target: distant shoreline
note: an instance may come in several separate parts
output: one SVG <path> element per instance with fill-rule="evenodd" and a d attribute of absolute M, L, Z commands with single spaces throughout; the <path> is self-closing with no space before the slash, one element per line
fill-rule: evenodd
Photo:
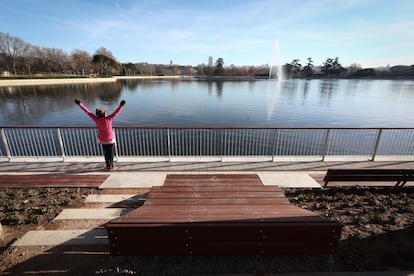
<path fill-rule="evenodd" d="M 116 82 L 117 80 L 128 79 L 173 79 L 184 78 L 181 76 L 115 76 L 108 78 L 73 78 L 41 79 L 11 79 L 9 80 L 5 78 L 0 79 L 0 87 L 21 86 L 46 85 L 67 84 L 95 83 L 103 83 Z"/>

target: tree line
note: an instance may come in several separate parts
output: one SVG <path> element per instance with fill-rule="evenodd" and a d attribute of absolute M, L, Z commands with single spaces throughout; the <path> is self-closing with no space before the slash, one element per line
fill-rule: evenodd
<path fill-rule="evenodd" d="M 61 49 L 38 46 L 28 43 L 18 37 L 12 36 L 7 33 L 0 32 L 0 72 L 8 71 L 15 76 L 51 75 L 55 76 L 64 75 L 89 76 L 93 75 L 100 76 L 125 75 L 147 75 L 192 74 L 190 66 L 164 65 L 160 65 L 144 63 L 119 63 L 110 50 L 103 47 L 96 50 L 94 54 L 90 54 L 86 51 L 79 49 L 74 49 L 70 54 Z"/>
<path fill-rule="evenodd" d="M 338 57 L 332 58 L 327 58 L 323 64 L 317 68 L 313 64 L 312 58 L 308 57 L 306 65 L 302 66 L 299 59 L 294 59 L 291 63 L 287 63 L 282 67 L 282 71 L 285 77 L 290 78 L 315 78 L 319 77 L 350 78 L 414 78 L 414 65 L 409 66 L 399 65 L 390 67 L 390 66 L 382 68 L 362 68 L 360 64 L 355 63 L 346 68 L 341 65 Z"/>
<path fill-rule="evenodd" d="M 0 31 L 0 72 L 9 72 L 15 76 L 51 75 L 100 76 L 125 75 L 193 75 L 213 77 L 219 77 L 227 76 L 231 77 L 238 76 L 251 78 L 260 77 L 268 77 L 271 69 L 269 66 L 225 66 L 223 58 L 219 57 L 213 66 L 202 64 L 195 67 L 175 65 L 171 62 L 167 64 L 133 63 L 119 63 L 110 50 L 103 47 L 96 50 L 92 55 L 82 49 L 74 49 L 71 53 L 67 53 L 61 49 L 31 45 L 20 38 Z M 338 57 L 328 59 L 320 66 L 315 66 L 310 56 L 303 66 L 298 58 L 289 63 L 284 64 L 281 68 L 285 78 L 308 78 L 331 77 L 338 78 L 342 77 L 353 78 L 414 78 L 414 65 L 408 66 L 394 66 L 382 70 L 370 68 L 366 69 L 355 63 L 346 68 L 341 65 Z"/>

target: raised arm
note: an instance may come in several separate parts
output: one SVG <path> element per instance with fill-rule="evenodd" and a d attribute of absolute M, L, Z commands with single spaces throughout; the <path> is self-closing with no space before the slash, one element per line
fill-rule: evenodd
<path fill-rule="evenodd" d="M 96 117 L 88 108 L 84 105 L 83 104 L 80 100 L 76 99 L 75 98 L 75 103 L 88 115 L 91 119 L 95 121 Z"/>
<path fill-rule="evenodd" d="M 113 113 L 108 116 L 108 118 L 113 119 L 120 113 L 124 106 L 126 102 L 124 101 L 126 100 L 122 100 L 117 108 Z"/>

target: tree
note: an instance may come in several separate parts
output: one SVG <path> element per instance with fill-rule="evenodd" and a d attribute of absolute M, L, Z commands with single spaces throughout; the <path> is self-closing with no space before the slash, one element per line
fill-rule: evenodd
<path fill-rule="evenodd" d="M 305 67 L 304 67 L 302 71 L 304 75 L 304 76 L 309 77 L 311 77 L 313 74 L 313 62 L 311 57 L 309 57 L 307 58 L 308 62 Z"/>
<path fill-rule="evenodd" d="M 247 75 L 250 76 L 255 76 L 257 71 L 257 68 L 254 66 L 250 66 L 247 72 Z"/>
<path fill-rule="evenodd" d="M 218 58 L 216 62 L 216 66 L 215 71 L 214 70 L 215 75 L 222 75 L 224 71 L 224 62 L 223 58 L 219 57 L 221 58 Z"/>
<path fill-rule="evenodd" d="M 345 71 L 346 71 L 339 62 L 339 58 L 337 56 L 335 59 L 329 58 L 324 62 L 322 67 L 321 70 L 326 76 L 331 76 L 333 75 L 338 76 Z"/>
<path fill-rule="evenodd" d="M 32 73 L 32 67 L 36 62 L 35 47 L 27 43 L 25 49 L 24 47 L 21 53 L 21 58 L 23 66 L 27 71 L 28 75 L 31 75 Z"/>
<path fill-rule="evenodd" d="M 91 66 L 91 61 L 92 59 L 90 55 L 85 51 L 78 49 L 74 49 L 76 50 L 73 50 L 70 57 L 71 65 L 75 72 L 79 74 L 84 75 L 88 72 L 88 70 Z"/>
<path fill-rule="evenodd" d="M 17 66 L 18 58 L 21 57 L 23 52 L 27 50 L 28 46 L 28 44 L 21 39 L 17 37 L 10 36 L 8 33 L 4 33 L 0 32 L 0 53 L 1 53 L 5 54 L 11 65 L 14 75 L 17 75 Z"/>
<path fill-rule="evenodd" d="M 301 61 L 298 59 L 294 59 L 291 64 L 292 65 L 291 70 L 291 75 L 294 77 L 300 76 L 300 73 L 302 69 L 302 65 L 299 62 Z"/>
<path fill-rule="evenodd" d="M 99 74 L 108 76 L 112 75 L 112 69 L 116 69 L 120 66 L 119 65 L 112 53 L 112 52 L 103 47 L 99 47 L 101 48 L 97 49 L 93 57 L 92 62 L 96 64 L 98 67 Z"/>
<path fill-rule="evenodd" d="M 99 47 L 101 48 L 97 49 L 94 55 L 103 55 L 111 59 L 116 60 L 116 59 L 113 55 L 111 51 L 106 49 L 105 47 Z"/>
<path fill-rule="evenodd" d="M 123 64 L 122 69 L 123 69 L 123 73 L 126 75 L 132 75 L 136 73 L 137 67 L 135 64 L 131 63 L 126 63 L 128 64 Z"/>
<path fill-rule="evenodd" d="M 63 50 L 55 48 L 49 48 L 47 52 L 48 52 L 48 58 L 51 63 L 51 67 L 55 73 L 59 74 L 63 73 L 68 66 L 68 56 Z"/>
<path fill-rule="evenodd" d="M 112 75 L 112 69 L 114 69 L 118 68 L 118 63 L 112 53 L 112 52 L 103 47 L 101 47 L 96 51 L 94 56 L 93 57 L 92 62 L 96 64 L 98 67 L 99 74 L 108 76 Z"/>

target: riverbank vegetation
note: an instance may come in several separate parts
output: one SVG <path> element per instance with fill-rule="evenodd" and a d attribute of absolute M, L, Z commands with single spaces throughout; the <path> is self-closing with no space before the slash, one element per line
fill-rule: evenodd
<path fill-rule="evenodd" d="M 31 45 L 20 38 L 9 34 L 0 32 L 0 72 L 1 78 L 60 78 L 83 77 L 108 77 L 116 75 L 134 76 L 138 75 L 155 76 L 167 76 L 176 75 L 195 76 L 213 78 L 220 77 L 269 78 L 270 65 L 254 66 L 238 66 L 232 65 L 226 66 L 223 58 L 219 57 L 215 63 L 201 64 L 196 66 L 184 65 L 175 65 L 172 61 L 168 64 L 153 64 L 145 62 L 129 63 L 122 63 L 118 61 L 111 51 L 103 47 L 99 48 L 92 55 L 82 49 L 74 49 L 71 53 L 67 53 L 61 49 Z M 281 65 L 279 72 L 286 78 L 371 78 L 375 79 L 388 78 L 414 78 L 414 65 L 408 66 L 388 66 L 381 68 L 363 68 L 358 64 L 352 64 L 346 67 L 341 64 L 338 57 L 329 57 L 320 65 L 315 65 L 310 56 L 303 65 L 299 59 L 295 59 L 291 62 Z"/>

